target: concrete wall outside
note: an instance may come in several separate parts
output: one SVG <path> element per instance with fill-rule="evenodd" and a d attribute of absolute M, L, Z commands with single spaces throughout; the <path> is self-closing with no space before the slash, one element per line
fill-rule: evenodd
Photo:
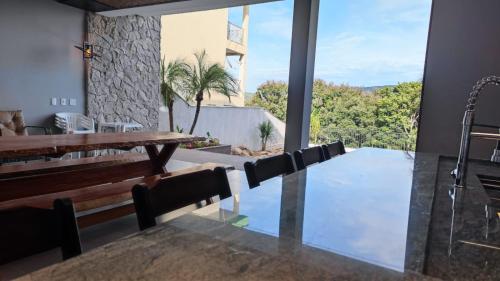
<path fill-rule="evenodd" d="M 273 136 L 268 145 L 269 147 L 278 146 L 283 146 L 285 133 L 285 124 L 268 112 L 261 108 L 251 107 L 230 107 L 202 106 L 194 134 L 200 136 L 206 136 L 207 132 L 212 136 L 219 139 L 222 144 L 229 144 L 235 146 L 244 146 L 253 150 L 260 150 L 261 146 L 258 129 L 258 125 L 265 121 L 269 121 L 273 124 L 274 130 Z M 188 132 L 193 120 L 195 111 L 195 107 L 187 105 L 185 102 L 178 100 L 174 105 L 174 124 L 184 129 L 184 132 Z M 160 110 L 160 116 L 159 125 L 160 131 L 168 131 L 168 111 L 164 106 Z"/>

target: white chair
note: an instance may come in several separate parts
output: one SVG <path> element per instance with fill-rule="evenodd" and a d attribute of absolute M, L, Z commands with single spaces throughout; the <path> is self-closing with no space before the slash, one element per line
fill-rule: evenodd
<path fill-rule="evenodd" d="M 95 129 L 94 120 L 82 114 L 78 113 L 63 112 L 61 113 L 55 113 L 55 126 L 63 130 L 63 134 L 91 134 L 95 133 Z M 87 156 L 94 156 L 96 152 L 91 151 L 84 154 Z M 78 158 L 81 158 L 81 152 L 77 152 Z M 70 153 L 70 158 L 73 158 L 73 153 Z"/>
<path fill-rule="evenodd" d="M 109 132 L 120 133 L 140 131 L 144 128 L 144 126 L 134 121 L 132 122 L 128 121 L 126 122 L 117 121 L 119 122 L 107 122 L 103 120 L 98 122 L 97 129 L 97 133 L 105 133 Z M 108 149 L 105 153 L 110 154 L 114 153 L 115 154 L 122 154 L 123 150 Z M 137 151 L 144 154 L 144 147 L 141 146 L 135 149 Z M 102 150 L 98 153 L 102 154 Z M 125 118 L 128 119 L 130 118 Z"/>
<path fill-rule="evenodd" d="M 61 113 L 55 113 L 55 126 L 63 130 L 63 134 L 90 134 L 95 133 L 95 129 L 94 120 L 84 115 L 79 113 L 74 113 L 65 112 Z"/>

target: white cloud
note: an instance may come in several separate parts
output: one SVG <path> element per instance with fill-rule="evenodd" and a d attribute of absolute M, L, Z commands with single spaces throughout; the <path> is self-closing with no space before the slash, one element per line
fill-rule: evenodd
<path fill-rule="evenodd" d="M 364 86 L 391 84 L 412 80 L 420 80 L 423 75 L 428 25 L 430 10 L 430 0 L 376 0 L 374 4 L 364 0 L 348 3 L 348 12 L 345 20 L 340 24 L 344 27 L 335 32 L 326 29 L 318 37 L 318 41 L 315 73 L 316 77 L 337 83 L 345 83 L 353 85 Z"/>
<path fill-rule="evenodd" d="M 427 22 L 431 3 L 431 0 L 376 0 L 375 10 L 374 13 L 386 22 L 391 23 L 399 22 L 418 23 Z"/>
<path fill-rule="evenodd" d="M 279 36 L 283 38 L 284 39 L 291 39 L 292 30 L 292 26 L 289 20 L 277 18 L 267 22 L 257 25 L 258 29 L 257 31 L 273 36 Z"/>
<path fill-rule="evenodd" d="M 425 44 L 421 42 L 415 42 L 410 36 L 397 33 L 391 34 L 370 33 L 366 32 L 360 35 L 345 33 L 332 37 L 327 37 L 320 39 L 318 43 L 316 65 L 316 77 L 332 81 L 338 83 L 347 83 L 363 86 L 367 86 L 390 83 L 389 84 L 400 82 L 399 79 L 412 80 L 416 80 L 421 79 L 425 55 Z"/>
<path fill-rule="evenodd" d="M 262 20 L 255 25 L 255 31 L 263 35 L 271 36 L 273 37 L 278 36 L 286 40 L 290 40 L 292 32 L 292 22 L 291 11 L 283 7 L 275 9 L 262 9 L 257 12 L 258 19 Z"/>
<path fill-rule="evenodd" d="M 353 85 L 366 86 L 390 84 L 422 79 L 431 0 L 362 0 L 356 1 L 336 0 L 322 3 L 320 15 L 316 62 L 316 77 L 336 83 L 347 83 Z M 257 86 L 267 80 L 288 80 L 288 74 L 292 24 L 292 0 L 252 6 L 251 11 L 251 21 L 248 78 L 248 91 L 254 91 Z"/>

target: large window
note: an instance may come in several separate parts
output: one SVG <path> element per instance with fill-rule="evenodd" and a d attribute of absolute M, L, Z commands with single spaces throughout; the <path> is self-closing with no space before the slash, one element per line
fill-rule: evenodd
<path fill-rule="evenodd" d="M 322 1 L 320 13 L 315 77 L 316 81 L 314 107 L 312 118 L 314 122 L 319 122 L 321 126 L 313 130 L 313 141 L 329 141 L 341 138 L 349 147 L 370 146 L 409 150 L 415 149 L 424 63 L 431 5 L 431 0 L 364 0 L 356 1 L 339 0 L 335 1 Z"/>
<path fill-rule="evenodd" d="M 368 146 L 409 150 L 415 149 L 417 131 L 419 106 L 431 5 L 431 0 L 362 0 L 358 1 L 336 0 L 334 1 L 321 1 L 319 23 L 313 103 L 311 122 L 311 143 L 317 144 L 342 139 L 349 148 Z M 263 20 L 261 34 L 255 35 L 262 40 L 268 40 L 269 48 L 256 50 L 260 55 L 256 62 L 250 62 L 249 80 L 258 95 L 251 104 L 265 107 L 279 118 L 284 120 L 285 102 L 275 96 L 279 93 L 286 92 L 289 50 L 293 1 L 290 0 L 263 7 L 267 20 Z M 254 52 L 250 44 L 250 53 Z M 270 34 L 269 38 L 264 34 Z"/>
<path fill-rule="evenodd" d="M 367 146 L 406 150 L 415 150 L 420 98 L 431 4 L 431 0 L 335 0 L 321 2 L 320 9 L 310 134 L 310 144 L 318 144 L 342 140 L 348 149 L 352 149 Z M 282 152 L 284 143 L 294 1 L 287 0 L 240 7 L 166 16 L 162 18 L 162 54 L 167 63 L 180 59 L 191 65 L 197 66 L 195 54 L 205 49 L 207 64 L 217 63 L 233 76 L 239 88 L 230 98 L 213 89 L 205 92 L 194 133 L 218 139 L 221 143 L 233 146 L 233 153 L 255 156 L 263 156 Z M 175 104 L 173 117 L 175 129 L 190 132 L 196 112 L 196 94 L 179 92 L 181 96 Z M 160 120 L 160 127 L 167 129 L 167 113 Z"/>

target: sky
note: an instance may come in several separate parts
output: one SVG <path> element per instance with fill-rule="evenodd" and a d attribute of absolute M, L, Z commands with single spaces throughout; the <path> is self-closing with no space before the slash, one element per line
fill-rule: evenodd
<path fill-rule="evenodd" d="M 422 80 L 431 5 L 431 0 L 321 0 L 316 55 L 315 77 L 337 84 L 345 83 L 354 86 L 372 86 L 393 85 L 399 82 Z M 286 0 L 275 2 L 250 6 L 250 16 L 247 79 L 247 92 L 255 92 L 259 85 L 268 80 L 276 80 L 287 81 L 290 59 L 293 5 L 293 0 Z M 237 23 L 241 21 L 241 8 L 233 8 L 230 12 L 230 20 Z"/>

